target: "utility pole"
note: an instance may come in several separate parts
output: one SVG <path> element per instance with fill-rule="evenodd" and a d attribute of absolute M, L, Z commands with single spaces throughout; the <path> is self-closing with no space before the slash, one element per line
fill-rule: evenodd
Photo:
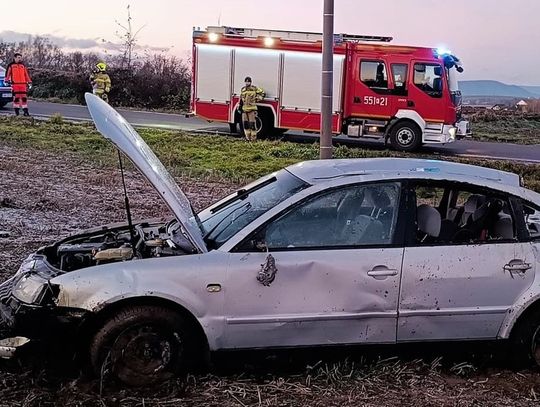
<path fill-rule="evenodd" d="M 334 0 L 324 0 L 323 29 L 322 66 L 322 79 L 321 112 L 320 156 L 321 159 L 328 159 L 332 158 L 332 125 L 333 91 L 333 58 L 334 36 Z"/>

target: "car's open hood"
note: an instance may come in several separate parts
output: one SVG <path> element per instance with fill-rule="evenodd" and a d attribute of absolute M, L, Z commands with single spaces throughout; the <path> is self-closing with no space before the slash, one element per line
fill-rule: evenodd
<path fill-rule="evenodd" d="M 108 104 L 93 94 L 86 93 L 85 97 L 89 111 L 99 132 L 128 157 L 155 188 L 165 201 L 183 227 L 186 236 L 198 251 L 202 253 L 207 251 L 201 232 L 196 222 L 190 203 L 185 195 L 176 183 L 173 178 L 153 152 L 128 122 Z"/>

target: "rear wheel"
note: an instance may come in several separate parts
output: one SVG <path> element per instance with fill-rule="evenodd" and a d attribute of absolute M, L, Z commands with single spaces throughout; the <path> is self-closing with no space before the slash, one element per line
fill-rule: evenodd
<path fill-rule="evenodd" d="M 274 116 L 271 110 L 266 108 L 259 108 L 256 120 L 257 138 L 262 139 L 270 139 L 276 137 L 276 133 L 274 125 Z"/>
<path fill-rule="evenodd" d="M 187 369 L 188 359 L 193 353 L 193 334 L 189 330 L 189 326 L 181 315 L 167 308 L 156 306 L 137 305 L 125 308 L 117 312 L 106 321 L 94 336 L 90 344 L 90 363 L 95 374 L 101 376 L 107 372 L 120 381 L 131 386 L 141 386 L 164 381 Z"/>
<path fill-rule="evenodd" d="M 540 309 L 536 309 L 522 321 L 518 321 L 518 324 L 512 333 L 510 342 L 512 347 L 514 358 L 513 363 L 519 366 L 528 365 L 535 365 L 540 368 Z"/>
<path fill-rule="evenodd" d="M 418 149 L 422 143 L 422 132 L 418 125 L 411 121 L 407 120 L 396 123 L 392 128 L 390 134 L 390 141 L 393 148 L 397 150 L 410 152 Z"/>

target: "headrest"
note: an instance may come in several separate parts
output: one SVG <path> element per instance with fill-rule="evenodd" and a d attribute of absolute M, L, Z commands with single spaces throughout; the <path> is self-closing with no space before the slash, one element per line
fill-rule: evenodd
<path fill-rule="evenodd" d="M 374 205 L 378 208 L 384 208 L 389 207 L 391 203 L 390 199 L 388 195 L 385 191 L 378 189 L 371 189 L 371 197 Z"/>
<path fill-rule="evenodd" d="M 441 216 L 439 212 L 434 208 L 426 204 L 423 204 L 417 207 L 417 219 L 418 229 L 422 232 L 432 237 L 438 237 L 440 233 L 441 227 Z"/>
<path fill-rule="evenodd" d="M 464 205 L 464 211 L 468 213 L 472 213 L 476 211 L 485 201 L 485 196 L 477 194 L 472 194 L 474 195 L 470 195 Z"/>
<path fill-rule="evenodd" d="M 349 194 L 342 199 L 338 206 L 338 210 L 344 210 L 341 208 L 349 208 L 347 207 L 352 206 L 355 208 L 360 208 L 364 200 L 364 193 L 363 189 L 361 189 L 357 191 L 357 192 Z"/>

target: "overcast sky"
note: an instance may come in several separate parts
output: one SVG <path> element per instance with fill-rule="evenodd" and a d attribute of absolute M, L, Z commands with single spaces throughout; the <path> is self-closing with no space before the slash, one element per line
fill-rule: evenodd
<path fill-rule="evenodd" d="M 335 31 L 356 34 L 377 34 L 393 36 L 396 44 L 435 46 L 446 46 L 462 59 L 465 67 L 464 79 L 492 79 L 519 85 L 540 85 L 540 0 L 335 0 Z M 78 0 L 25 0 L 22 14 L 10 17 L 10 7 L 4 9 L 4 16 L 0 21 L 0 40 L 18 39 L 25 34 L 49 35 L 62 46 L 89 49 L 100 43 L 102 39 L 115 42 L 116 20 L 124 21 L 127 3 L 131 4 L 133 21 L 136 28 L 145 25 L 139 36 L 140 43 L 158 50 L 164 48 L 178 55 L 185 56 L 190 48 L 192 27 L 218 24 L 245 27 L 314 31 L 322 31 L 322 0 L 105 0 L 82 1 Z"/>

